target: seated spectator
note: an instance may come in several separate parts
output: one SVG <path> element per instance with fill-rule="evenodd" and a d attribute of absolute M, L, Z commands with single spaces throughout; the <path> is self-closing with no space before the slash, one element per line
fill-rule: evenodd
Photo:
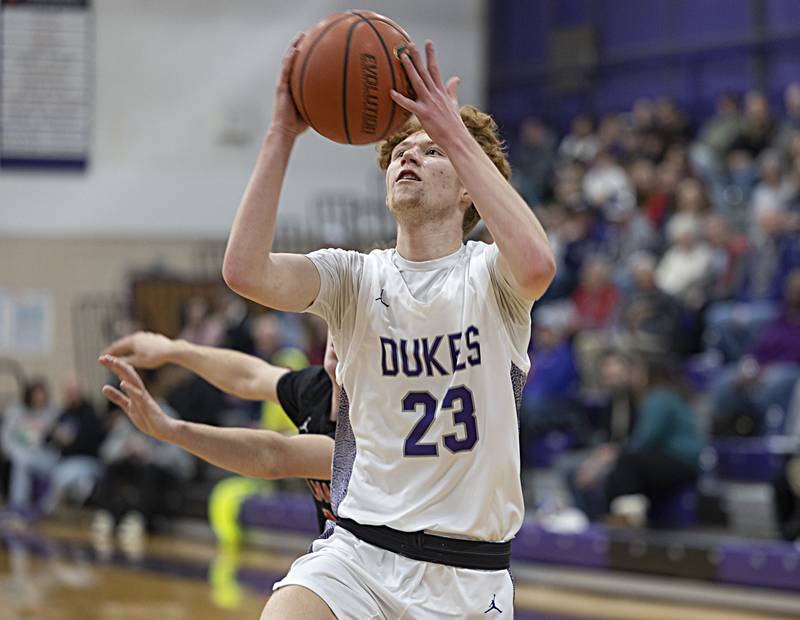
<path fill-rule="evenodd" d="M 573 399 L 578 386 L 578 377 L 570 341 L 567 337 L 568 331 L 568 313 L 558 304 L 551 304 L 538 309 L 534 317 L 535 330 L 532 342 L 532 370 L 523 391 L 523 406 L 521 412 L 521 431 L 524 436 L 535 436 L 556 428 L 564 430 L 574 425 L 575 419 L 572 415 L 575 410 Z"/>
<path fill-rule="evenodd" d="M 520 144 L 518 148 L 519 152 L 515 169 L 516 183 L 521 194 L 529 205 L 534 206 L 541 204 L 547 190 L 555 156 L 555 139 L 552 133 L 540 119 L 530 118 L 523 121 L 520 131 Z"/>
<path fill-rule="evenodd" d="M 749 153 L 753 158 L 757 158 L 763 150 L 769 147 L 776 135 L 777 126 L 770 109 L 769 103 L 763 92 L 753 90 L 746 94 L 744 104 L 744 113 L 741 129 L 731 148 L 733 150 L 743 150 Z"/>
<path fill-rule="evenodd" d="M 800 377 L 800 269 L 795 269 L 787 279 L 784 304 L 779 316 L 761 329 L 744 357 L 736 364 L 729 365 L 711 385 L 710 396 L 715 419 L 715 434 L 758 434 L 764 432 L 764 420 L 768 409 L 776 405 L 786 412 L 794 385 Z"/>
<path fill-rule="evenodd" d="M 685 306 L 695 309 L 699 308 L 705 303 L 712 259 L 712 252 L 703 239 L 702 221 L 696 215 L 687 212 L 677 214 L 671 218 L 667 227 L 667 234 L 670 245 L 656 269 L 655 280 L 660 289 L 678 300 Z"/>
<path fill-rule="evenodd" d="M 626 133 L 626 125 L 623 114 L 610 114 L 603 117 L 600 122 L 598 129 L 598 136 L 600 144 L 598 155 L 601 153 L 606 153 L 613 157 L 616 161 L 622 161 L 626 159 L 627 155 L 627 146 L 624 138 Z"/>
<path fill-rule="evenodd" d="M 698 179 L 690 177 L 682 180 L 677 186 L 675 200 L 675 213 L 686 213 L 698 216 L 702 216 L 708 213 L 711 207 L 710 201 L 702 184 Z"/>
<path fill-rule="evenodd" d="M 698 428 L 694 413 L 678 389 L 673 369 L 661 359 L 652 358 L 633 366 L 633 380 L 640 402 L 637 419 L 631 437 L 620 448 L 605 481 L 606 513 L 610 511 L 611 504 L 616 498 L 629 495 L 644 495 L 652 502 L 653 498 L 670 493 L 684 485 L 697 480 L 700 472 L 700 456 L 705 442 Z"/>
<path fill-rule="evenodd" d="M 716 100 L 716 114 L 704 123 L 701 127 L 698 136 L 698 140 L 690 147 L 689 156 L 692 170 L 695 175 L 702 179 L 708 188 L 709 194 L 713 196 L 719 201 L 724 194 L 725 184 L 725 163 L 726 157 L 741 131 L 742 120 L 736 98 L 730 94 L 723 94 Z"/>
<path fill-rule="evenodd" d="M 4 415 L 2 433 L 2 449 L 11 463 L 11 475 L 9 488 L 8 503 L 11 509 L 32 517 L 35 510 L 35 484 L 37 480 L 46 485 L 59 457 L 45 443 L 59 412 L 51 405 L 47 385 L 43 379 L 35 379 L 26 384 L 22 405 L 11 405 Z"/>
<path fill-rule="evenodd" d="M 638 210 L 644 214 L 655 228 L 659 228 L 666 217 L 669 206 L 669 196 L 659 191 L 655 165 L 649 159 L 639 158 L 632 162 L 627 170 L 634 188 Z"/>
<path fill-rule="evenodd" d="M 594 521 L 609 512 L 611 504 L 615 498 L 627 495 L 641 494 L 651 499 L 697 479 L 700 470 L 699 459 L 704 443 L 696 423 L 693 411 L 678 390 L 671 368 L 663 361 L 652 358 L 633 364 L 631 378 L 638 395 L 639 407 L 633 431 L 627 440 L 617 445 L 606 444 L 593 458 L 580 466 L 573 479 L 573 487 L 579 490 L 588 488 L 593 483 L 597 489 L 599 477 L 603 479 L 599 502 L 584 505 L 589 509 L 587 516 Z"/>
<path fill-rule="evenodd" d="M 787 215 L 783 209 L 768 207 L 761 210 L 757 215 L 759 230 L 758 235 L 752 238 L 750 249 L 741 257 L 735 300 L 716 303 L 710 306 L 706 314 L 707 329 L 705 337 L 710 346 L 720 351 L 727 361 L 734 361 L 739 359 L 750 343 L 753 336 L 761 326 L 775 318 L 778 313 L 778 301 L 781 297 L 787 274 L 794 267 L 800 266 L 800 238 L 795 234 L 786 231 Z"/>
<path fill-rule="evenodd" d="M 583 191 L 586 198 L 591 205 L 597 207 L 603 207 L 606 203 L 618 199 L 622 195 L 633 197 L 633 190 L 625 170 L 619 166 L 615 157 L 609 151 L 600 151 L 583 178 Z"/>
<path fill-rule="evenodd" d="M 64 391 L 65 406 L 49 434 L 46 442 L 60 457 L 52 473 L 50 488 L 42 503 L 44 512 L 51 512 L 65 497 L 70 497 L 76 505 L 81 505 L 88 499 L 101 472 L 98 457 L 98 450 L 105 434 L 103 426 L 92 405 L 87 399 L 77 377 L 72 376 L 65 382 Z"/>
<path fill-rule="evenodd" d="M 779 154 L 773 150 L 764 150 L 759 159 L 760 181 L 753 190 L 751 208 L 751 214 L 754 219 L 753 226 L 760 211 L 770 208 L 784 210 L 789 202 L 792 190 L 789 182 L 784 180 L 783 165 Z"/>
<path fill-rule="evenodd" d="M 702 145 L 711 150 L 709 154 L 714 160 L 715 164 L 719 165 L 731 146 L 737 138 L 741 130 L 741 118 L 738 103 L 735 96 L 729 93 L 724 93 L 717 97 L 715 114 L 703 123 L 698 134 L 698 145 Z"/>
<path fill-rule="evenodd" d="M 673 101 L 667 98 L 662 97 L 656 101 L 655 112 L 655 130 L 660 136 L 667 149 L 676 144 L 683 144 L 686 140 L 688 136 L 688 126 L 682 115 Z"/>
<path fill-rule="evenodd" d="M 800 230 L 800 200 L 800 153 L 791 160 L 791 168 L 788 173 L 787 178 L 787 190 L 788 194 L 786 204 L 789 212 L 793 220 L 790 225 L 792 229 L 796 231 Z M 800 131 L 795 138 L 800 147 Z"/>
<path fill-rule="evenodd" d="M 672 350 L 675 344 L 681 313 L 680 303 L 657 286 L 655 278 L 656 261 L 652 255 L 642 252 L 631 256 L 628 262 L 632 277 L 632 287 L 623 298 L 618 327 L 622 333 L 626 348 L 656 352 Z"/>
<path fill-rule="evenodd" d="M 565 220 L 560 230 L 560 240 L 563 246 L 563 258 L 556 275 L 554 283 L 558 291 L 558 297 L 571 295 L 578 283 L 582 266 L 588 256 L 600 253 L 602 249 L 605 232 L 605 226 L 602 216 L 597 210 L 589 208 L 585 205 L 580 205 L 575 208 L 567 208 Z M 548 298 L 553 298 L 553 294 L 549 294 Z"/>
<path fill-rule="evenodd" d="M 791 152 L 793 137 L 800 132 L 800 82 L 793 82 L 787 86 L 784 92 L 784 102 L 786 114 L 778 130 L 774 145 L 782 159 L 787 162 L 791 157 Z"/>
<path fill-rule="evenodd" d="M 588 258 L 584 263 L 581 272 L 580 283 L 571 295 L 575 310 L 575 319 L 572 329 L 581 330 L 602 330 L 609 327 L 615 315 L 620 299 L 620 293 L 617 287 L 611 280 L 611 266 L 609 261 L 601 255 L 595 255 Z"/>
<path fill-rule="evenodd" d="M 722 173 L 721 182 L 711 187 L 715 210 L 728 219 L 735 228 L 742 232 L 748 232 L 751 224 L 750 203 L 752 192 L 758 180 L 758 170 L 753 156 L 749 151 L 741 149 L 731 151 L 726 157 Z"/>
<path fill-rule="evenodd" d="M 156 440 L 138 431 L 123 412 L 113 409 L 110 430 L 100 447 L 100 457 L 105 466 L 104 474 L 95 491 L 94 500 L 99 509 L 92 529 L 104 530 L 107 535 L 115 524 L 135 537 L 158 528 L 158 520 L 174 515 L 183 502 L 182 485 L 193 477 L 196 463 L 194 457 L 177 446 Z M 162 399 L 157 399 L 163 410 L 172 417 L 178 416 Z"/>
<path fill-rule="evenodd" d="M 621 351 L 611 349 L 603 352 L 598 359 L 599 376 L 601 391 L 596 400 L 600 403 L 600 409 L 596 414 L 592 424 L 594 437 L 588 442 L 594 446 L 586 459 L 576 468 L 567 473 L 567 484 L 570 489 L 575 506 L 592 518 L 604 513 L 605 507 L 605 478 L 612 463 L 612 456 L 617 453 L 619 445 L 627 440 L 634 426 L 636 418 L 636 402 L 631 383 L 631 362 Z"/>
<path fill-rule="evenodd" d="M 631 275 L 628 269 L 627 260 L 630 256 L 638 252 L 657 252 L 661 244 L 659 236 L 646 216 L 637 210 L 634 197 L 629 194 L 621 194 L 614 199 L 604 204 L 603 213 L 605 217 L 605 230 L 599 252 L 605 255 L 615 267 L 613 278 L 616 284 L 621 287 L 629 287 Z"/>
<path fill-rule="evenodd" d="M 708 290 L 710 301 L 717 301 L 730 298 L 733 294 L 736 274 L 739 270 L 739 262 L 748 248 L 748 242 L 745 236 L 732 230 L 729 224 L 725 218 L 716 214 L 710 214 L 706 220 L 706 237 L 711 253 L 711 275 L 713 279 Z"/>
<path fill-rule="evenodd" d="M 558 157 L 564 160 L 575 160 L 586 163 L 591 162 L 595 157 L 599 148 L 599 142 L 594 133 L 594 124 L 591 118 L 586 115 L 578 115 L 572 121 L 570 133 L 563 139 L 558 148 Z"/>

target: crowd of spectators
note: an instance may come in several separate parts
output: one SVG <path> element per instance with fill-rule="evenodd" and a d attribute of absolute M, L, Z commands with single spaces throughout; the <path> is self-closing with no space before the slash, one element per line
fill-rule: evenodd
<path fill-rule="evenodd" d="M 192 483 L 203 487 L 207 465 L 176 446 L 151 439 L 137 431 L 126 415 L 108 403 L 89 398 L 76 376 L 65 380 L 60 406 L 54 406 L 46 380 L 35 377 L 25 385 L 19 403 L 10 405 L 0 416 L 0 497 L 5 498 L 6 510 L 0 512 L 0 521 L 11 520 L 22 524 L 64 506 L 93 506 L 97 512 L 92 526 L 107 535 L 117 530 L 121 539 L 140 539 L 142 534 L 168 523 L 171 517 L 184 513 L 187 490 Z M 224 291 L 215 298 L 192 297 L 181 307 L 181 329 L 178 337 L 197 344 L 235 349 L 277 364 L 296 368 L 322 363 L 326 340 L 325 324 L 315 317 L 259 311 L 237 296 Z M 169 415 L 207 424 L 265 427 L 284 432 L 292 431 L 291 424 L 279 409 L 266 403 L 239 400 L 224 393 L 195 375 L 176 366 L 166 366 L 156 371 L 141 371 L 149 390 Z M 125 319 L 112 338 L 143 327 Z"/>
<path fill-rule="evenodd" d="M 556 429 L 570 434 L 588 457 L 565 476 L 576 505 L 592 519 L 608 514 L 616 498 L 631 494 L 651 496 L 690 484 L 700 474 L 700 453 L 710 436 L 800 433 L 800 137 L 800 83 L 787 86 L 782 107 L 772 107 L 761 92 L 721 96 L 711 119 L 686 119 L 669 100 L 638 99 L 629 111 L 595 119 L 578 115 L 562 138 L 538 118 L 524 121 L 515 155 L 515 184 L 545 224 L 558 262 L 557 278 L 534 308 L 531 353 L 533 365 L 524 393 L 521 426 L 523 446 Z M 5 412 L 2 425 L 2 454 L 10 466 L 6 497 L 11 507 L 49 512 L 63 501 L 85 502 L 89 496 L 117 522 L 135 511 L 141 528 L 179 507 L 181 483 L 202 474 L 203 466 L 179 450 L 140 438 L 120 412 L 97 413 L 74 379 L 65 386 L 62 410 L 52 407 L 46 384 L 33 380 L 20 403 Z M 326 327 L 314 317 L 258 311 L 230 292 L 213 299 L 194 297 L 183 306 L 180 338 L 204 345 L 233 348 L 291 368 L 322 362 Z M 208 424 L 246 423 L 287 430 L 274 407 L 234 400 L 187 371 L 170 366 L 145 379 L 173 415 Z M 782 511 L 799 524 L 784 536 L 800 536 L 800 520 L 792 480 L 780 479 Z M 706 402 L 712 421 L 702 423 L 696 412 Z M 776 407 L 782 420 L 767 424 Z"/>
<path fill-rule="evenodd" d="M 569 476 L 577 504 L 592 517 L 606 512 L 621 487 L 645 489 L 613 465 L 641 451 L 642 435 L 648 435 L 649 453 L 668 451 L 676 425 L 684 429 L 683 476 L 654 485 L 662 490 L 678 487 L 698 472 L 699 445 L 715 435 L 749 436 L 788 433 L 800 426 L 800 402 L 793 398 L 800 375 L 800 82 L 787 86 L 781 106 L 772 106 L 763 92 L 720 96 L 711 119 L 686 119 L 670 100 L 640 98 L 625 112 L 595 120 L 585 114 L 574 118 L 566 135 L 560 138 L 538 118 L 523 122 L 515 155 L 515 183 L 545 224 L 558 261 L 558 273 L 549 291 L 534 309 L 533 369 L 526 388 L 522 425 L 524 442 L 554 429 L 567 430 L 592 451 L 586 462 Z M 643 390 L 630 389 L 636 368 L 651 368 L 653 359 L 671 365 L 674 379 Z M 609 444 L 593 415 L 599 410 L 620 412 L 625 411 L 616 442 Z M 656 409 L 673 410 L 672 423 L 656 425 L 649 417 Z M 665 462 L 644 469 L 677 472 L 681 467 Z M 711 419 L 705 423 L 696 412 L 705 405 Z M 600 499 L 584 491 L 598 489 Z"/>

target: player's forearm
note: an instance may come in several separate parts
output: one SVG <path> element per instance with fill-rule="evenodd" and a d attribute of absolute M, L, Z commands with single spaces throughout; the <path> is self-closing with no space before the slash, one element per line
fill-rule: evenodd
<path fill-rule="evenodd" d="M 538 298 L 546 289 L 555 274 L 555 260 L 545 232 L 537 217 L 515 189 L 503 177 L 475 140 L 464 130 L 463 135 L 458 131 L 451 144 L 443 145 L 460 178 L 497 245 L 501 256 L 506 262 L 516 282 L 532 298 Z"/>
<path fill-rule="evenodd" d="M 224 392 L 246 400 L 266 400 L 277 401 L 277 383 L 279 378 L 289 370 L 272 365 L 259 358 L 236 351 L 197 345 L 183 340 L 175 340 L 167 360 L 190 370 Z"/>
<path fill-rule="evenodd" d="M 242 428 L 223 428 L 183 421 L 177 421 L 171 433 L 163 439 L 216 466 L 243 476 L 271 479 L 282 478 L 280 441 L 285 438 L 271 431 Z"/>
<path fill-rule="evenodd" d="M 263 285 L 267 281 L 270 254 L 275 233 L 277 214 L 281 189 L 296 136 L 278 130 L 270 129 L 265 136 L 258 158 L 235 217 L 229 237 L 223 264 L 223 277 L 230 288 L 249 298 L 248 292 Z"/>

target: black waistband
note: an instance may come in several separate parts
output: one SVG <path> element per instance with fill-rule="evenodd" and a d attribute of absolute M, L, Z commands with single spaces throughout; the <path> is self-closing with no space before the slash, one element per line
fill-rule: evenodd
<path fill-rule="evenodd" d="M 375 546 L 391 551 L 412 559 L 469 569 L 488 570 L 501 570 L 508 569 L 510 564 L 510 541 L 501 543 L 456 539 L 427 534 L 423 532 L 405 532 L 382 526 L 360 524 L 350 519 L 339 517 L 336 523 L 360 539 Z"/>

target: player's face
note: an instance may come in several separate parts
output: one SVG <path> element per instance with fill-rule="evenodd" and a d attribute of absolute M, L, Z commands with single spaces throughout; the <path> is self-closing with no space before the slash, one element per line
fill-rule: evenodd
<path fill-rule="evenodd" d="M 469 198 L 448 157 L 444 150 L 433 142 L 423 130 L 408 137 L 394 148 L 386 174 L 387 206 L 396 217 L 413 217 L 417 219 L 438 219 L 436 215 L 457 208 L 464 210 L 470 203 Z"/>

